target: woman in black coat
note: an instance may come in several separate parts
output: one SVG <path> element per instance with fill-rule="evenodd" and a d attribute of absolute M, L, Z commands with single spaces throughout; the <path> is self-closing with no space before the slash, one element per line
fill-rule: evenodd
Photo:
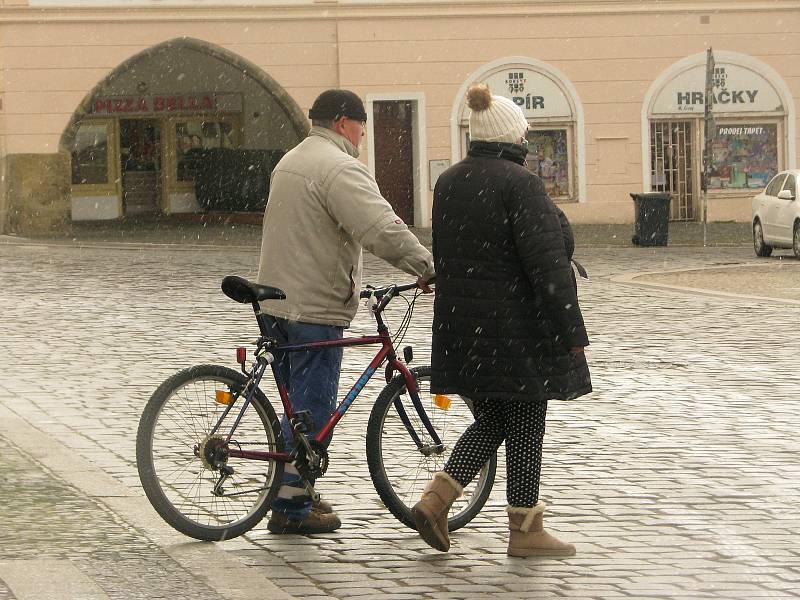
<path fill-rule="evenodd" d="M 467 98 L 471 110 L 469 156 L 443 173 L 436 184 L 433 211 L 433 251 L 437 276 L 434 310 L 431 392 L 462 395 L 473 401 L 476 420 L 461 436 L 442 472 L 436 474 L 413 511 L 418 531 L 433 548 L 448 550 L 447 518 L 450 506 L 504 440 L 507 452 L 507 488 L 510 537 L 508 551 L 510 556 L 573 555 L 575 548 L 543 531 L 544 504 L 538 500 L 538 493 L 547 399 L 574 399 L 591 391 L 591 382 L 583 348 L 589 343 L 579 305 L 571 260 L 574 244 L 571 229 L 565 216 L 546 195 L 541 179 L 525 168 L 527 120 L 519 107 L 504 97 L 492 96 L 487 85 L 471 86 Z"/>

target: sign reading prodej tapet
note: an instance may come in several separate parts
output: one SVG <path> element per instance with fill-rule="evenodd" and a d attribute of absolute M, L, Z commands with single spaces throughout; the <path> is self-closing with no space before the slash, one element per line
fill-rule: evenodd
<path fill-rule="evenodd" d="M 718 113 L 782 113 L 784 109 L 779 96 L 773 87 L 763 76 L 748 68 L 733 64 L 717 63 L 714 70 L 713 81 L 714 111 Z M 669 81 L 661 90 L 653 102 L 651 116 L 671 115 L 691 113 L 704 114 L 705 65 L 697 65 L 682 72 Z"/>

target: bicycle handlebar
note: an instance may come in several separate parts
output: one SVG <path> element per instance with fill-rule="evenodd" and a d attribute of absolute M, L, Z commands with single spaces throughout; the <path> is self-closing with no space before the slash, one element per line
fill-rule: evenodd
<path fill-rule="evenodd" d="M 391 292 L 392 297 L 396 293 L 412 290 L 419 287 L 417 282 L 407 284 L 395 285 L 395 284 L 381 288 L 372 288 L 368 287 L 360 292 L 360 299 L 365 299 L 373 296 L 377 298 L 381 298 Z"/>

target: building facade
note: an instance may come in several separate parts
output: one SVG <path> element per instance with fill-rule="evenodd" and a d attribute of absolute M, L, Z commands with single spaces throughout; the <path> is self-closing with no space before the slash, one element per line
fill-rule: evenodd
<path fill-rule="evenodd" d="M 701 184 L 707 47 L 715 51 L 712 162 L 709 171 L 709 220 L 749 220 L 750 199 L 776 170 L 797 166 L 797 106 L 800 95 L 800 6 L 796 1 L 626 1 L 458 2 L 263 0 L 0 0 L 0 156 L 5 177 L 0 223 L 44 194 L 62 197 L 72 220 L 113 219 L 140 213 L 182 213 L 206 210 L 219 165 L 234 176 L 230 185 L 259 196 L 254 179 L 267 177 L 273 163 L 304 137 L 308 129 L 307 110 L 318 93 L 333 86 L 353 89 L 365 100 L 369 117 L 362 157 L 399 214 L 411 225 L 429 225 L 432 191 L 438 173 L 464 156 L 469 142 L 464 94 L 470 84 L 486 81 L 495 94 L 513 98 L 530 120 L 528 166 L 542 177 L 548 191 L 574 222 L 629 222 L 634 218 L 630 192 L 668 191 L 672 219 L 701 219 Z"/>

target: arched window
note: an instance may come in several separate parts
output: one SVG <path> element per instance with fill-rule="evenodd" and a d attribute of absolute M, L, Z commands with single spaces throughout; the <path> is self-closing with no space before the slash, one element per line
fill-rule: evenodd
<path fill-rule="evenodd" d="M 453 150 L 453 161 L 459 160 L 465 156 L 469 145 L 468 123 L 470 110 L 463 97 L 469 86 L 478 83 L 487 83 L 493 94 L 509 98 L 522 109 L 529 122 L 527 167 L 541 177 L 550 196 L 557 201 L 576 201 L 585 199 L 583 118 L 576 92 L 569 81 L 557 69 L 533 59 L 522 57 L 512 57 L 495 61 L 472 74 L 459 91 L 455 105 L 457 129 Z"/>

